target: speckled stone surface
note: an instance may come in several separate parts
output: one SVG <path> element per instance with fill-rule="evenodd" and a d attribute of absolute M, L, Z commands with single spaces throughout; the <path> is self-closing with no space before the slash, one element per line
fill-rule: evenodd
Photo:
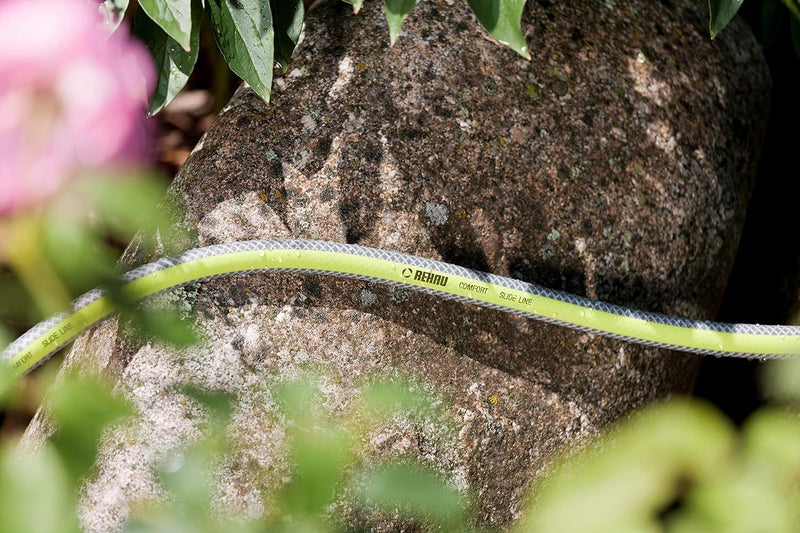
<path fill-rule="evenodd" d="M 173 186 L 202 245 L 262 237 L 330 239 L 413 253 L 643 309 L 713 319 L 732 264 L 764 130 L 769 79 L 752 34 L 737 20 L 713 43 L 706 36 L 706 6 L 695 0 L 558 2 L 529 0 L 523 23 L 534 59 L 528 62 L 485 38 L 462 2 L 424 2 L 412 13 L 396 46 L 390 47 L 380 2 L 369 2 L 356 18 L 345 4 L 323 4 L 309 14 L 305 37 L 287 73 L 276 80 L 272 102 L 267 106 L 248 89 L 239 90 L 189 159 Z M 284 432 L 263 384 L 293 378 L 309 368 L 327 370 L 325 393 L 330 409 L 343 411 L 357 394 L 358 384 L 369 374 L 418 377 L 428 383 L 432 400 L 446 402 L 457 433 L 399 423 L 380 430 L 370 442 L 371 453 L 415 454 L 438 469 L 453 486 L 475 491 L 475 522 L 488 527 L 508 526 L 521 512 L 530 480 L 543 470 L 551 453 L 590 434 L 640 405 L 690 389 L 699 363 L 698 357 L 626 344 L 491 311 L 367 283 L 306 276 L 259 276 L 218 280 L 173 291 L 167 298 L 192 302 L 207 340 L 203 346 L 182 351 L 122 341 L 113 321 L 85 335 L 70 356 L 109 370 L 142 413 L 134 427 L 111 437 L 102 454 L 97 475 L 84 489 L 82 516 L 87 531 L 117 529 L 135 503 L 161 493 L 151 469 L 197 435 L 198 412 L 169 387 L 187 382 L 235 392 L 240 399 L 232 429 L 240 442 L 219 480 L 220 504 L 254 516 L 269 510 L 271 489 L 286 477 Z M 359 516 L 342 504 L 342 520 Z M 28 437 L 45 432 L 37 419 Z"/>

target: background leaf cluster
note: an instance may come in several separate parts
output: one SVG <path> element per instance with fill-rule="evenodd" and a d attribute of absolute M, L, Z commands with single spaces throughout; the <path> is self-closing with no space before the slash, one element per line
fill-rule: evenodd
<path fill-rule="evenodd" d="M 186 84 L 197 62 L 201 28 L 208 25 L 220 52 L 230 69 L 245 81 L 265 102 L 269 102 L 274 65 L 286 68 L 301 34 L 305 13 L 303 0 L 139 0 L 134 19 L 134 34 L 145 43 L 154 59 L 158 74 L 157 84 L 149 106 L 150 113 L 155 114 L 170 102 Z M 526 58 L 530 57 L 525 39 L 519 26 L 525 0 L 467 0 L 480 23 L 494 38 Z M 391 44 L 398 39 L 404 21 L 420 0 L 384 0 Z M 128 7 L 128 0 L 105 0 L 100 7 L 111 30 L 118 27 Z M 364 0 L 346 0 L 357 14 Z"/>
<path fill-rule="evenodd" d="M 285 70 L 301 34 L 305 13 L 303 0 L 139 0 L 139 5 L 134 18 L 134 34 L 144 41 L 153 56 L 158 72 L 157 84 L 149 106 L 150 113 L 155 114 L 170 102 L 186 84 L 197 62 L 201 28 L 208 27 L 213 34 L 217 46 L 229 68 L 246 82 L 265 102 L 269 102 L 274 64 Z M 466 0 L 481 26 L 496 40 L 526 58 L 531 57 L 520 23 L 526 0 Z M 800 55 L 800 0 L 763 0 L 764 27 L 771 33 L 788 12 L 794 15 L 790 20 L 793 42 Z M 745 0 L 708 0 L 710 37 L 714 38 L 728 25 Z M 391 45 L 399 38 L 404 21 L 421 0 L 383 0 Z M 113 29 L 120 23 L 130 0 L 105 0 L 100 6 L 108 25 Z M 361 10 L 364 0 L 342 0 L 351 5 L 355 14 Z"/>
<path fill-rule="evenodd" d="M 787 19 L 789 24 L 793 47 L 798 56 L 800 56 L 800 0 L 761 0 L 762 37 L 765 45 L 769 45 Z M 744 0 L 709 0 L 709 30 L 711 38 L 715 37 L 727 26 L 743 5 Z"/>

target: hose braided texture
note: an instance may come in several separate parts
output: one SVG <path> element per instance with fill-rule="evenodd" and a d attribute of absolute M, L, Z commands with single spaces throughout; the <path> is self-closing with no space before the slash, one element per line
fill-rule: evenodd
<path fill-rule="evenodd" d="M 800 354 L 800 326 L 716 323 L 637 310 L 566 293 L 518 280 L 406 254 L 356 245 L 310 240 L 251 240 L 192 249 L 176 257 L 160 259 L 124 274 L 125 289 L 130 297 L 137 299 L 171 288 L 213 278 L 253 273 L 276 272 L 329 275 L 378 282 L 515 314 L 579 330 L 645 345 L 708 355 L 766 359 Z M 56 351 L 77 336 L 80 332 L 113 312 L 113 307 L 103 291 L 94 289 L 76 299 L 72 305 L 72 313 L 59 314 L 39 323 L 7 347 L 0 355 L 0 364 L 8 364 L 16 376 L 23 375 L 45 361 Z"/>

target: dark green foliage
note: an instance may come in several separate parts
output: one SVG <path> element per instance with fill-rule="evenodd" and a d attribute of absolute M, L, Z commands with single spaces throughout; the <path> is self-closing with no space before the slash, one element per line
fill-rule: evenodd
<path fill-rule="evenodd" d="M 190 51 L 193 23 L 191 0 L 139 0 L 139 4 L 142 11 L 165 32 L 186 51 Z"/>
<path fill-rule="evenodd" d="M 50 410 L 58 429 L 51 438 L 52 443 L 58 452 L 73 483 L 77 484 L 94 464 L 102 434 L 108 424 L 116 422 L 132 413 L 130 406 L 124 401 L 114 396 L 108 385 L 97 379 L 79 377 L 76 375 L 67 377 L 62 384 L 53 391 L 50 398 Z"/>
<path fill-rule="evenodd" d="M 303 0 L 271 0 L 270 4 L 273 16 L 275 29 L 275 59 L 284 71 L 286 70 L 293 51 L 299 39 L 303 24 L 304 14 Z"/>
<path fill-rule="evenodd" d="M 267 102 L 269 101 L 274 61 L 274 37 L 273 20 L 269 0 L 208 0 L 207 7 L 216 43 L 232 71 L 238 75 L 250 85 L 253 90 Z"/>
<path fill-rule="evenodd" d="M 390 42 L 394 45 L 399 35 L 403 22 L 420 0 L 384 0 L 386 12 L 386 17 L 389 28 L 390 38 Z"/>
<path fill-rule="evenodd" d="M 305 14 L 302 0 L 139 0 L 141 8 L 135 16 L 134 33 L 144 41 L 153 56 L 158 74 L 158 81 L 150 103 L 150 113 L 154 114 L 163 109 L 185 85 L 197 61 L 201 17 L 207 13 L 217 45 L 230 69 L 246 81 L 265 102 L 269 102 L 273 70 L 276 63 L 285 71 L 301 33 Z M 526 58 L 530 57 L 520 26 L 520 19 L 526 0 L 469 0 L 469 4 L 480 22 L 490 35 Z M 384 0 L 391 44 L 397 40 L 404 21 L 420 0 Z M 105 0 L 101 8 L 107 15 L 110 27 L 115 27 L 127 5 L 127 0 Z M 361 8 L 364 0 L 343 0 L 352 5 L 356 14 Z"/>
<path fill-rule="evenodd" d="M 515 51 L 525 58 L 530 59 L 530 54 L 520 26 L 520 21 L 525 4 L 525 0 L 468 0 L 468 4 L 475 14 L 482 26 L 497 40 Z"/>
<path fill-rule="evenodd" d="M 800 20 L 800 2 L 796 0 L 762 0 L 761 9 L 762 42 L 766 47 L 773 43 L 787 10 L 792 16 L 790 20 L 792 38 L 796 52 L 800 55 L 798 31 L 798 20 Z M 743 4 L 744 0 L 709 0 L 709 8 L 710 14 L 709 31 L 712 39 L 728 25 Z M 780 7 L 780 2 L 785 6 L 785 10 Z"/>
<path fill-rule="evenodd" d="M 449 487 L 431 471 L 414 465 L 399 462 L 388 464 L 367 472 L 362 480 L 358 493 L 363 505 L 392 512 L 398 509 L 411 518 L 427 524 L 434 524 L 445 531 L 467 531 L 467 500 L 464 495 Z"/>
<path fill-rule="evenodd" d="M 357 15 L 363 5 L 364 0 L 343 0 L 344 2 L 352 5 L 353 7 L 353 12 Z"/>
<path fill-rule="evenodd" d="M 207 0 L 201 1 L 183 0 L 140 0 L 143 13 L 137 13 L 135 33 L 145 41 L 155 60 L 159 78 L 150 106 L 150 113 L 158 113 L 185 85 L 197 59 L 200 20 L 204 4 L 218 46 L 231 70 L 240 76 L 268 103 L 271 91 L 272 72 L 275 62 L 285 71 L 301 32 L 305 13 L 302 0 Z M 479 23 L 495 39 L 527 59 L 531 57 L 520 23 L 526 0 L 467 0 Z M 712 38 L 725 28 L 737 13 L 744 0 L 709 0 L 709 31 Z M 384 0 L 390 42 L 394 45 L 400 34 L 403 22 L 421 0 Z M 102 7 L 111 27 L 115 27 L 127 4 L 127 0 L 105 0 Z M 764 28 L 773 27 L 777 18 L 778 0 L 764 0 Z M 796 0 L 780 0 L 795 17 L 800 18 L 800 3 Z M 797 21 L 791 21 L 792 37 L 796 48 L 800 49 L 800 30 Z M 354 13 L 359 13 L 364 0 L 342 0 L 353 6 Z"/>
<path fill-rule="evenodd" d="M 134 34 L 144 42 L 150 51 L 154 60 L 158 77 L 155 89 L 149 104 L 149 111 L 151 115 L 157 113 L 175 97 L 186 84 L 197 60 L 199 49 L 199 38 L 202 10 L 199 6 L 199 0 L 195 0 L 195 6 L 192 10 L 191 23 L 191 29 L 188 49 L 183 48 L 181 43 L 174 39 L 141 10 L 137 11 L 134 24 Z"/>
<path fill-rule="evenodd" d="M 709 31 L 712 39 L 733 19 L 742 4 L 743 0 L 709 0 L 709 8 L 710 14 Z"/>
<path fill-rule="evenodd" d="M 793 17 L 790 22 L 790 27 L 792 43 L 796 54 L 800 57 L 800 20 Z"/>

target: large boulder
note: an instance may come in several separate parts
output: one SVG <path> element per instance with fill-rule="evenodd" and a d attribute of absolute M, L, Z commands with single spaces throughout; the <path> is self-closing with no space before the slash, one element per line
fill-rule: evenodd
<path fill-rule="evenodd" d="M 286 74 L 277 79 L 269 106 L 247 88 L 240 89 L 196 148 L 172 186 L 201 245 L 256 238 L 293 237 L 356 243 L 450 262 L 640 309 L 706 319 L 714 317 L 732 264 L 759 153 L 766 113 L 769 78 L 756 42 L 742 22 L 736 20 L 714 42 L 706 35 L 707 7 L 697 0 L 552 2 L 528 0 L 523 23 L 534 59 L 527 61 L 485 37 L 463 2 L 422 2 L 411 15 L 398 42 L 391 48 L 380 2 L 368 2 L 358 17 L 343 3 L 325 3 L 309 13 L 305 37 Z M 285 479 L 283 429 L 259 383 L 292 379 L 308 368 L 325 368 L 327 405 L 344 410 L 367 375 L 376 374 L 422 379 L 447 406 L 458 431 L 396 425 L 371 442 L 372 452 L 417 454 L 459 489 L 473 489 L 477 502 L 475 521 L 486 526 L 506 526 L 519 516 L 530 481 L 542 472 L 552 454 L 645 403 L 690 391 L 700 357 L 607 339 L 494 311 L 360 281 L 283 274 L 210 281 L 170 292 L 169 297 L 195 309 L 206 342 L 185 351 L 125 340 L 113 320 L 85 334 L 69 356 L 107 370 L 141 413 L 135 426 L 109 438 L 95 476 L 84 489 L 83 524 L 91 531 L 112 530 L 124 521 L 134 503 L 160 493 L 152 468 L 197 434 L 196 410 L 171 387 L 180 382 L 235 392 L 239 401 L 232 428 L 240 457 L 219 481 L 222 501 L 233 508 L 256 514 L 270 508 L 269 493 Z M 47 434 L 42 419 L 36 419 L 28 437 Z"/>

